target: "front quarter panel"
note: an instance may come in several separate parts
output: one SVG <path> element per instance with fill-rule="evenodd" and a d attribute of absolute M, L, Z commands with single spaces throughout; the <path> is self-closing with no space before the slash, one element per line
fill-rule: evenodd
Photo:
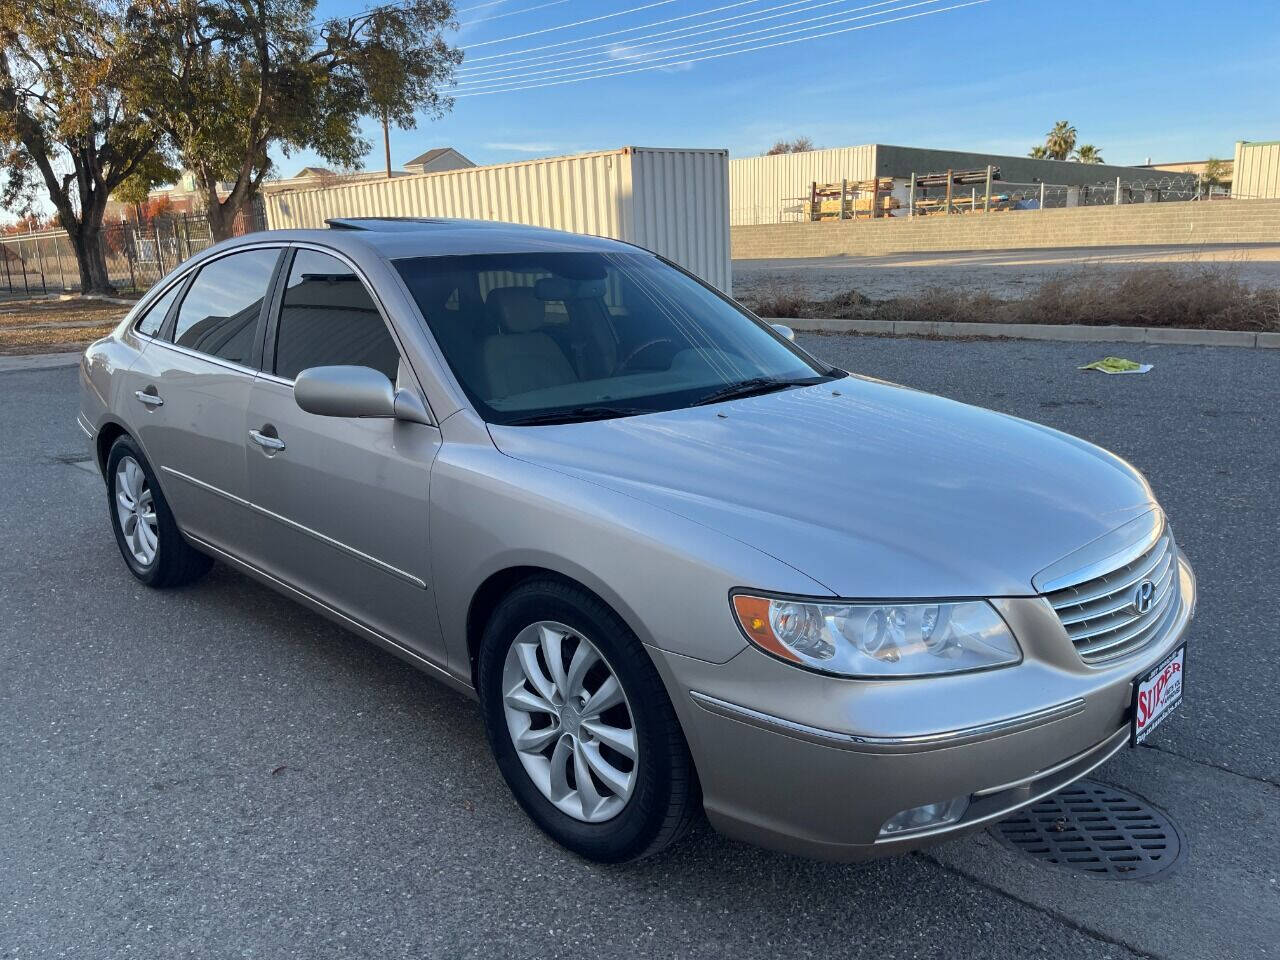
<path fill-rule="evenodd" d="M 129 332 L 121 333 L 117 332 L 90 345 L 83 354 L 79 369 L 80 393 L 80 424 L 93 442 L 107 422 L 116 422 L 128 429 L 121 417 L 122 405 L 119 398 L 126 385 L 128 372 L 137 360 L 143 343 Z"/>
<path fill-rule="evenodd" d="M 747 644 L 733 621 L 728 598 L 731 588 L 744 585 L 811 595 L 827 595 L 822 586 L 793 568 L 742 543 L 673 514 L 597 485 L 504 455 L 495 448 L 485 432 L 464 412 L 444 423 L 447 439 L 432 472 L 432 512 L 433 574 L 438 590 L 441 625 L 448 643 L 450 670 L 470 681 L 470 659 L 466 644 L 468 610 L 474 593 L 491 575 L 515 567 L 542 567 L 581 582 L 608 602 L 644 643 L 679 655 L 725 663 Z M 448 440 L 460 432 L 468 435 L 462 443 Z"/>

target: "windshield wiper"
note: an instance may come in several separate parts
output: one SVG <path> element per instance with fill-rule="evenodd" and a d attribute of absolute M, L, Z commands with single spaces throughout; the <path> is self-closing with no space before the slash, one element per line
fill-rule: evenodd
<path fill-rule="evenodd" d="M 690 406 L 700 406 L 740 398 L 759 395 L 780 390 L 792 386 L 806 386 L 821 382 L 827 378 L 786 379 L 767 377 L 755 377 L 728 385 L 698 399 Z"/>
<path fill-rule="evenodd" d="M 585 405 L 579 407 L 530 415 L 507 421 L 508 425 L 541 425 L 582 422 L 631 416 L 655 412 L 650 409 L 603 405 Z"/>

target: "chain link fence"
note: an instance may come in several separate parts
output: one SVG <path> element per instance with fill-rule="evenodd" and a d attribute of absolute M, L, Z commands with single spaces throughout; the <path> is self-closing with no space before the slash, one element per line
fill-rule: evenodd
<path fill-rule="evenodd" d="M 1231 199 L 1226 188 L 1208 184 L 1194 176 L 1172 174 L 1083 185 L 1013 182 L 993 178 L 989 198 L 984 184 L 953 184 L 948 205 L 946 186 L 916 186 L 912 195 L 912 179 L 895 178 L 892 195 L 899 200 L 894 209 L 879 212 L 876 219 L 958 214 L 1146 203 L 1181 202 Z M 807 222 L 811 217 L 807 206 L 811 198 L 807 195 L 782 199 L 775 210 L 766 211 L 758 207 L 734 208 L 732 223 L 750 224 Z M 870 217 L 870 210 L 846 218 L 863 219 Z"/>
<path fill-rule="evenodd" d="M 1207 199 L 1212 195 L 1210 189 L 1193 177 L 1166 176 L 1083 185 L 1021 183 L 998 180 L 992 181 L 990 197 L 982 187 L 953 188 L 950 213 L 982 212 L 992 210 L 1026 210 L 1168 202 L 1181 202 Z M 945 187 L 917 188 L 915 202 L 909 205 L 910 212 L 921 216 L 946 212 Z"/>
<path fill-rule="evenodd" d="M 212 245 L 214 241 L 207 216 L 199 213 L 157 217 L 149 222 L 124 222 L 104 225 L 100 237 L 110 281 L 120 291 L 144 291 L 188 258 Z M 47 230 L 0 237 L 0 293 L 33 296 L 77 292 L 80 288 L 79 270 L 72 245 L 64 230 Z M 266 229 L 265 215 L 261 205 L 256 204 L 238 217 L 233 231 L 236 235 Z"/>

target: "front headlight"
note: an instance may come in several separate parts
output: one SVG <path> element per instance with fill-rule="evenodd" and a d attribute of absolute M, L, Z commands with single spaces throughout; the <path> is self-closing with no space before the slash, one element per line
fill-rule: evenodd
<path fill-rule="evenodd" d="M 1017 664 L 1021 658 L 1020 648 L 1008 627 L 990 604 L 982 601 L 871 604 L 825 603 L 737 594 L 732 597 L 734 612 L 749 640 L 764 651 L 804 667 L 841 676 L 875 678 L 909 677 L 967 671 Z"/>

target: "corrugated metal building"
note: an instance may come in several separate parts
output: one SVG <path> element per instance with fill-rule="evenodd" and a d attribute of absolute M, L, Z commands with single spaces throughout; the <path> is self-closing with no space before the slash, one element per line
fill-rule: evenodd
<path fill-rule="evenodd" d="M 981 169 L 988 165 L 999 167 L 1002 181 L 1026 184 L 1039 183 L 1081 186 L 1114 183 L 1117 177 L 1129 184 L 1176 176 L 1139 168 L 1102 164 L 1086 164 L 1011 156 L 877 144 L 735 159 L 729 162 L 730 194 L 730 222 L 735 225 L 787 222 L 799 219 L 811 183 L 867 180 L 877 176 L 906 180 L 913 174 L 922 175 L 947 171 Z"/>
<path fill-rule="evenodd" d="M 322 227 L 327 218 L 362 216 L 433 216 L 507 221 L 614 238 L 635 243 L 667 257 L 723 291 L 730 292 L 728 153 L 724 150 L 625 147 L 615 150 L 348 184 L 319 189 L 273 193 L 267 197 L 267 217 L 270 228 Z"/>
<path fill-rule="evenodd" d="M 808 198 L 809 185 L 814 182 L 827 183 L 843 180 L 866 180 L 874 176 L 876 145 L 863 145 L 766 156 L 756 156 L 734 159 L 729 162 L 730 223 L 734 225 L 783 222 L 799 219 L 803 204 Z"/>
<path fill-rule="evenodd" d="M 1258 142 L 1240 141 L 1236 143 L 1233 167 L 1232 196 L 1247 199 L 1280 199 L 1280 140 Z"/>

